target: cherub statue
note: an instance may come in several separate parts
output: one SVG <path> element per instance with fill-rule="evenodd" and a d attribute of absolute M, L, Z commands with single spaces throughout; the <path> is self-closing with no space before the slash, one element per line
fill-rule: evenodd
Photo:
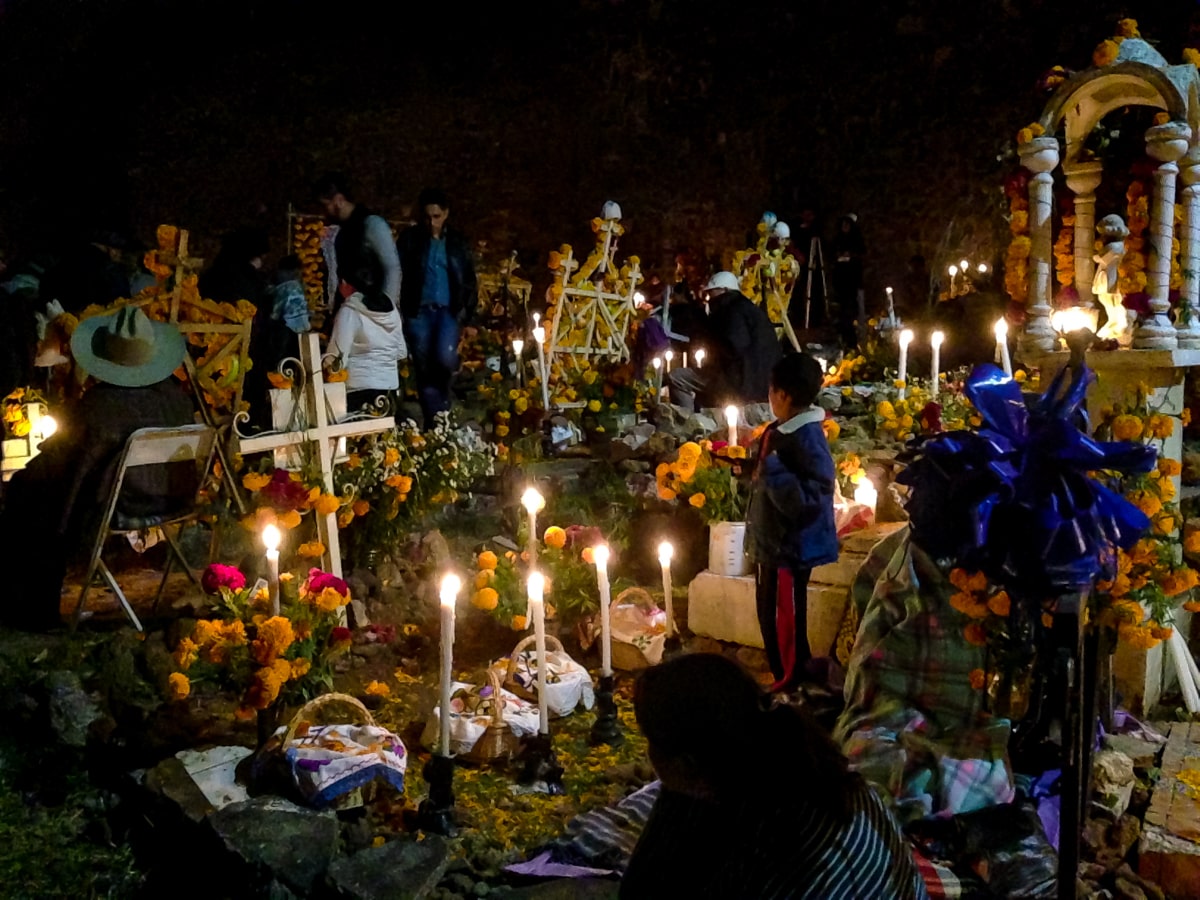
<path fill-rule="evenodd" d="M 1123 305 L 1123 296 L 1118 289 L 1119 278 L 1118 266 L 1125 252 L 1125 238 L 1130 234 L 1120 215 L 1112 214 L 1103 218 L 1097 225 L 1097 231 L 1105 243 L 1103 253 L 1093 256 L 1096 267 L 1092 288 L 1093 293 L 1107 314 L 1107 321 L 1100 329 L 1097 337 L 1101 340 L 1117 340 L 1122 347 L 1132 343 L 1132 323 L 1130 313 Z"/>

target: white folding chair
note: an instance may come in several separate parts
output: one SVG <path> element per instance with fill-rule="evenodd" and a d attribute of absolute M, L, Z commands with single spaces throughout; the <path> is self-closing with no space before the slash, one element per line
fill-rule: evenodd
<path fill-rule="evenodd" d="M 201 489 L 211 467 L 215 446 L 216 429 L 207 425 L 191 425 L 178 427 L 138 429 L 129 437 L 122 452 L 89 560 L 72 623 L 73 630 L 82 617 L 87 597 L 98 572 L 114 593 L 128 618 L 138 631 L 144 630 L 135 612 L 101 555 L 107 539 L 112 536 L 133 534 L 157 527 L 165 537 L 169 550 L 163 576 L 155 600 L 155 609 L 160 601 L 173 565 L 177 560 L 199 589 L 200 581 L 187 562 L 178 543 L 178 535 L 186 524 L 198 519 L 197 496 L 181 501 L 178 508 L 159 514 L 136 518 L 125 517 L 119 510 L 122 489 L 128 471 L 135 468 L 191 461 L 198 469 L 197 492 Z M 177 527 L 173 536 L 170 527 Z"/>

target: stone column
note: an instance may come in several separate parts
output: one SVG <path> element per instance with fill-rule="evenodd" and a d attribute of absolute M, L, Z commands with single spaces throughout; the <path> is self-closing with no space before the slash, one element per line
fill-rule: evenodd
<path fill-rule="evenodd" d="M 1042 136 L 1020 146 L 1018 151 L 1022 165 L 1034 175 L 1029 182 L 1029 220 L 1031 247 L 1029 262 L 1029 283 L 1027 316 L 1019 347 L 1026 354 L 1050 352 L 1055 349 L 1057 337 L 1049 321 L 1052 283 L 1052 257 L 1051 220 L 1053 208 L 1053 179 L 1050 173 L 1059 163 L 1058 141 L 1053 137 Z"/>
<path fill-rule="evenodd" d="M 1176 349 L 1178 345 L 1176 330 L 1168 317 L 1170 271 L 1176 179 L 1179 170 L 1176 162 L 1187 152 L 1191 131 L 1186 123 L 1170 122 L 1150 128 L 1146 134 L 1146 152 L 1160 164 L 1155 171 L 1155 182 L 1150 211 L 1150 250 L 1147 272 L 1150 313 L 1144 317 L 1135 333 L 1134 349 Z"/>
<path fill-rule="evenodd" d="M 1178 344 L 1181 349 L 1200 349 L 1200 272 L 1196 271 L 1200 263 L 1200 143 L 1191 147 L 1181 163 L 1181 179 L 1185 186 L 1182 192 L 1184 211 L 1183 234 L 1181 238 L 1181 267 L 1183 274 L 1183 282 L 1177 328 Z"/>
<path fill-rule="evenodd" d="M 1095 304 L 1092 290 L 1094 273 L 1095 212 L 1096 202 L 1095 192 L 1101 180 L 1104 165 L 1099 161 L 1075 162 L 1064 168 L 1067 185 L 1074 195 L 1074 207 L 1075 213 L 1074 236 L 1075 285 L 1079 300 L 1079 305 L 1084 308 L 1094 308 Z"/>

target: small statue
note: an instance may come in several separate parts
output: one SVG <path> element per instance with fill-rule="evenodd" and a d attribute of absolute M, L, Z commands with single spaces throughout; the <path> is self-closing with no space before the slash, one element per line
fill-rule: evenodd
<path fill-rule="evenodd" d="M 1093 257 L 1096 267 L 1092 288 L 1094 295 L 1107 314 L 1107 320 L 1097 335 L 1099 340 L 1115 340 L 1124 348 L 1132 343 L 1132 318 L 1129 311 L 1123 305 L 1123 296 L 1118 289 L 1119 280 L 1118 267 L 1125 252 L 1125 239 L 1130 232 L 1119 215 L 1112 214 L 1103 218 L 1097 225 L 1097 231 L 1105 243 L 1103 252 Z"/>

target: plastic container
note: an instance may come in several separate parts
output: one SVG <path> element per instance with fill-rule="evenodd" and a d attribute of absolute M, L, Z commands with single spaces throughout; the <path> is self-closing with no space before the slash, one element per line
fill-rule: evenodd
<path fill-rule="evenodd" d="M 723 576 L 743 576 L 748 573 L 749 567 L 745 552 L 745 522 L 719 522 L 710 525 L 709 554 L 709 570 L 715 574 Z"/>

